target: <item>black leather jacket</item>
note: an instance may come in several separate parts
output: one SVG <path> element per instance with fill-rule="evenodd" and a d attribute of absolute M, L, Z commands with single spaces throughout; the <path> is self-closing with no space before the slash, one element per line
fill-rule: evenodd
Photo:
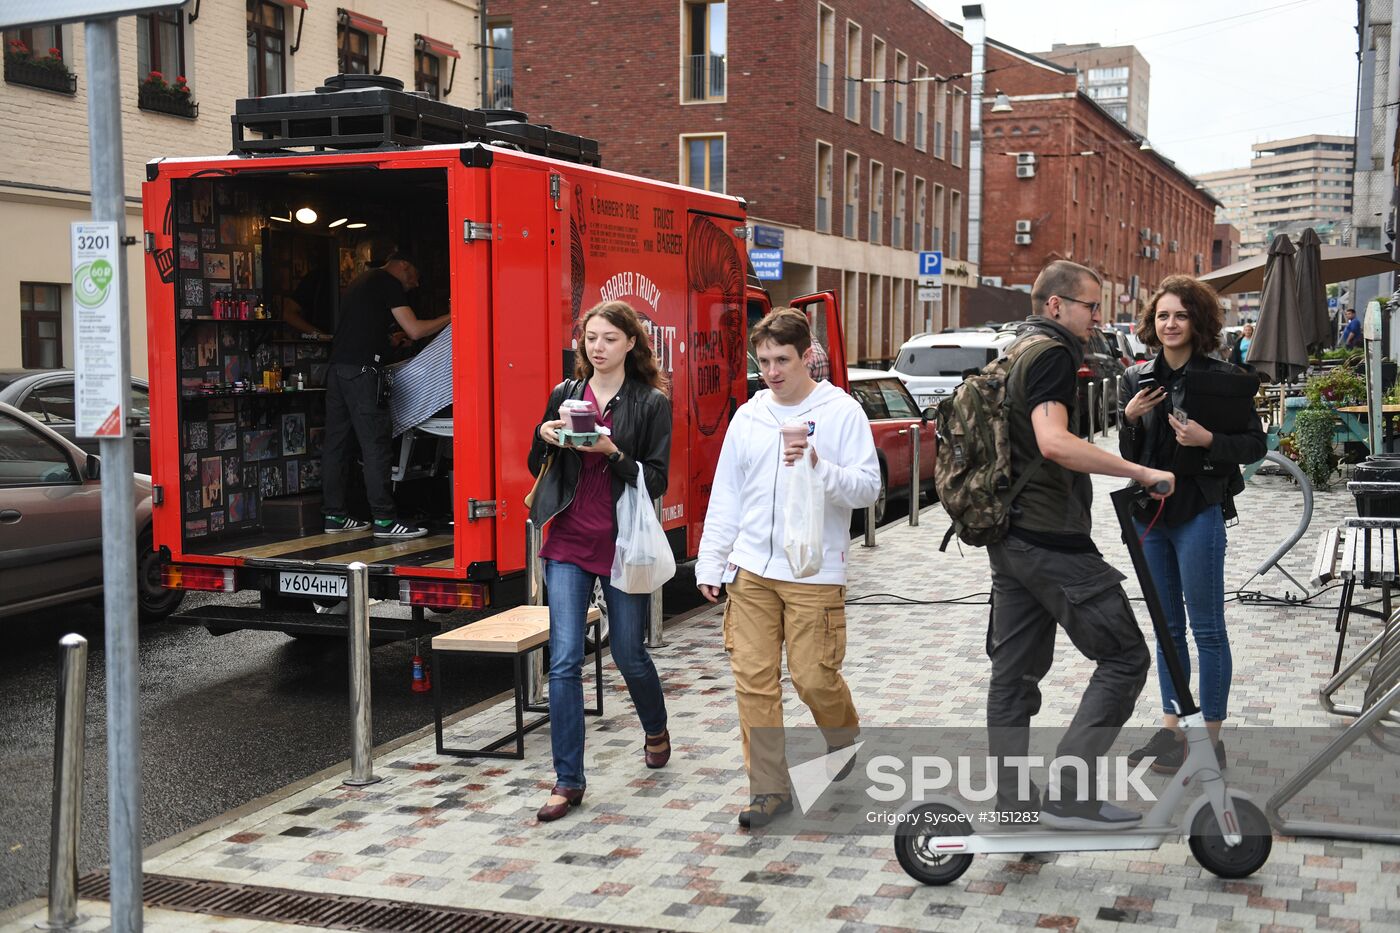
<path fill-rule="evenodd" d="M 1215 433 L 1211 446 L 1204 457 L 1204 471 L 1196 475 L 1178 476 L 1178 483 L 1192 481 L 1197 484 L 1206 503 L 1217 504 L 1243 490 L 1244 486 L 1239 465 L 1252 463 L 1264 457 L 1267 451 L 1267 438 L 1256 414 L 1249 430 L 1236 434 Z M 1183 398 L 1174 398 L 1166 400 L 1144 414 L 1137 425 L 1130 425 L 1124 414 L 1127 403 L 1141 390 L 1140 380 L 1143 372 L 1154 372 L 1159 356 L 1134 365 L 1125 372 L 1119 397 L 1119 452 L 1124 459 L 1158 469 L 1173 470 L 1175 465 L 1156 463 L 1152 446 L 1160 419 L 1167 417 L 1173 407 L 1182 406 Z M 1187 363 L 1187 371 L 1243 373 L 1243 369 L 1230 363 L 1197 353 Z"/>
<path fill-rule="evenodd" d="M 621 496 L 625 485 L 636 485 L 639 466 L 643 468 L 648 496 L 653 499 L 661 497 L 667 489 L 672 435 L 672 410 L 669 398 L 661 391 L 628 378 L 606 408 L 612 413 L 612 441 L 624 455 L 619 461 L 610 465 L 614 505 Z M 548 421 L 557 420 L 560 405 L 567 398 L 582 399 L 587 381 L 570 378 L 559 384 L 551 393 L 542 418 L 536 429 L 527 464 L 532 475 L 538 476 L 547 454 L 552 451 L 557 460 L 537 491 L 529 516 L 540 528 L 572 503 L 582 465 L 581 455 L 573 449 L 553 447 L 540 438 L 539 427 Z"/>

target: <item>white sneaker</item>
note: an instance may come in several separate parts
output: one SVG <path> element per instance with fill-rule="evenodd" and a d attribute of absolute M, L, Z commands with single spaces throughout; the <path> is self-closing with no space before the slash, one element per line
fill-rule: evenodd
<path fill-rule="evenodd" d="M 425 536 L 429 533 L 428 529 L 394 520 L 375 520 L 373 524 L 373 536 L 377 538 L 398 539 L 411 539 Z"/>

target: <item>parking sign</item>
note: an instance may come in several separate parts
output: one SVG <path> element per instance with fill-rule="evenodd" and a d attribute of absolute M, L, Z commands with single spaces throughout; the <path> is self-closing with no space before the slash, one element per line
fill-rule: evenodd
<path fill-rule="evenodd" d="M 918 274 L 920 278 L 936 276 L 941 276 L 943 269 L 943 251 L 921 251 L 919 255 L 919 269 Z"/>

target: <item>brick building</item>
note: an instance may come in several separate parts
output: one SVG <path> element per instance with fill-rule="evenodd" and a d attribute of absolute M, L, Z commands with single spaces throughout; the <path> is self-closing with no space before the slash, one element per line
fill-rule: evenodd
<path fill-rule="evenodd" d="M 227 153 L 230 146 L 230 118 L 237 98 L 313 88 L 340 70 L 380 71 L 462 107 L 478 106 L 481 96 L 479 57 L 472 52 L 480 37 L 477 0 L 352 0 L 354 12 L 311 0 L 206 0 L 163 15 L 121 18 L 118 26 L 128 234 L 138 239 L 127 253 L 133 374 L 145 375 L 147 366 L 140 188 L 149 158 Z M 91 218 L 87 82 L 82 25 L 5 31 L 4 81 L 0 88 L 0 200 L 0 367 L 73 365 L 69 223 Z M 184 76 L 189 94 L 152 87 L 146 78 L 157 70 L 167 85 Z"/>
<path fill-rule="evenodd" d="M 1011 112 L 984 112 L 984 193 L 981 275 L 1000 277 L 1005 286 L 1028 288 L 1041 268 L 1052 259 L 1068 258 L 1094 268 L 1102 277 L 1106 317 L 1131 318 L 1163 277 L 1173 273 L 1200 274 L 1208 271 L 1217 201 L 1168 159 L 1152 149 L 1076 87 L 1076 72 L 988 39 L 987 48 L 988 86 L 1009 95 Z"/>
<path fill-rule="evenodd" d="M 736 0 L 732 2 L 621 0 L 547 6 L 526 0 L 494 0 L 487 11 L 491 50 L 487 99 L 498 104 L 506 99 L 536 120 L 598 139 L 605 168 L 722 191 L 746 198 L 761 241 L 782 232 L 783 279 L 767 283 L 776 302 L 818 289 L 835 289 L 843 300 L 850 360 L 890 360 L 908 335 L 957 322 L 964 288 L 977 285 L 977 270 L 966 262 L 968 78 L 972 50 L 959 33 L 914 0 Z M 918 302 L 916 250 L 939 248 L 947 254 L 942 302 Z"/>

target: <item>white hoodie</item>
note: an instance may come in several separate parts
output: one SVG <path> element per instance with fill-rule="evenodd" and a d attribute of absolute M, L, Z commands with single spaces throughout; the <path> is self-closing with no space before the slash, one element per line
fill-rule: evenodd
<path fill-rule="evenodd" d="M 705 519 L 696 568 L 696 583 L 717 586 L 734 578 L 725 565 L 732 564 L 765 578 L 800 583 L 845 585 L 852 508 L 865 508 L 878 498 L 880 483 L 879 466 L 870 423 L 859 404 L 844 391 L 822 380 L 801 404 L 776 413 L 771 390 L 763 389 L 737 410 L 724 440 Z M 787 481 L 794 471 L 783 464 L 780 428 L 786 417 L 799 417 L 815 425 L 808 441 L 819 455 L 815 473 L 825 487 L 822 569 L 817 574 L 797 580 L 793 576 L 782 546 Z"/>

